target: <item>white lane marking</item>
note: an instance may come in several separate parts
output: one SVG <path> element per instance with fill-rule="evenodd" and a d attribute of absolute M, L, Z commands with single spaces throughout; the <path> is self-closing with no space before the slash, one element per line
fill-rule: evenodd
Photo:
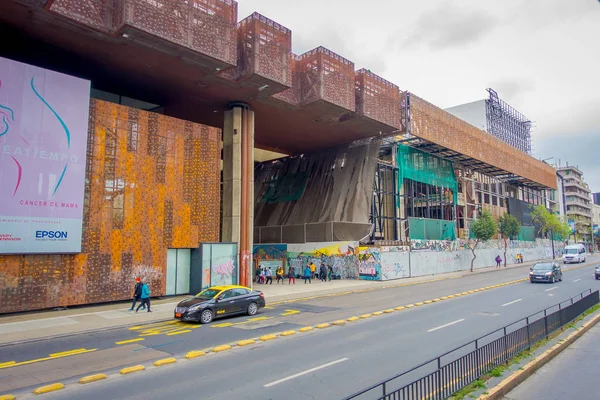
<path fill-rule="evenodd" d="M 577 279 L 572 282 L 577 282 L 581 280 L 582 279 Z"/>
<path fill-rule="evenodd" d="M 459 323 L 465 320 L 466 319 L 460 319 L 437 327 L 432 329 L 428 330 L 428 332 L 432 332 L 437 330 L 442 329 L 449 326 Z"/>
<path fill-rule="evenodd" d="M 316 367 L 307 370 L 290 376 L 264 385 L 265 388 L 271 387 L 276 385 L 299 377 L 328 367 L 349 360 L 349 358 L 344 358 Z"/>
<path fill-rule="evenodd" d="M 544 290 L 546 291 L 546 292 L 554 290 L 558 288 L 559 287 L 554 287 L 552 288 Z"/>
<path fill-rule="evenodd" d="M 522 301 L 522 299 L 518 299 L 504 304 L 502 305 L 501 306 L 503 307 L 514 304 L 518 302 Z"/>

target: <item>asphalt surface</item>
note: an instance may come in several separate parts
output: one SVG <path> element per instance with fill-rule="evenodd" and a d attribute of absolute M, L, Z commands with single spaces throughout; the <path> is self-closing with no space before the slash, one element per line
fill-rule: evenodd
<path fill-rule="evenodd" d="M 215 320 L 212 324 L 203 325 L 173 321 L 143 325 L 139 325 L 136 329 L 126 328 L 84 334 L 0 347 L 0 364 L 12 361 L 17 363 L 44 358 L 50 354 L 79 349 L 96 349 L 101 350 L 121 346 L 115 343 L 138 339 L 135 343 L 151 348 L 155 348 L 175 356 L 183 354 L 192 349 L 203 349 L 227 343 L 267 334 L 335 320 L 443 296 L 449 295 L 526 277 L 530 267 L 523 267 L 494 272 L 385 289 L 283 304 L 261 310 L 254 318 L 243 316 Z M 136 314 L 132 313 L 131 320 L 135 322 Z M 0 369 L 0 378 L 6 370 Z M 327 285 L 321 282 L 312 284 Z"/>
<path fill-rule="evenodd" d="M 595 290 L 600 285 L 593 277 L 593 266 L 564 272 L 564 281 L 554 284 L 533 284 L 523 282 L 446 301 L 359 321 L 342 327 L 334 327 L 232 350 L 221 354 L 210 354 L 198 360 L 183 360 L 171 366 L 152 368 L 131 376 L 114 376 L 105 381 L 85 386 L 73 384 L 62 391 L 45 395 L 45 399 L 158 399 L 166 397 L 181 399 L 339 399 L 502 327 L 591 288 Z M 467 280 L 474 279 L 469 284 L 477 286 L 481 279 L 489 286 L 494 280 L 505 281 L 523 277 L 523 270 L 446 281 L 444 285 L 454 287 L 447 294 L 455 293 L 466 288 Z M 428 365 L 392 385 L 398 387 L 431 371 L 435 365 Z M 341 296 L 336 299 L 341 309 L 353 302 L 354 296 Z M 427 284 L 416 286 L 421 299 L 431 298 Z M 471 350 L 464 348 L 445 357 L 445 363 Z M 393 296 L 387 299 L 387 308 L 406 303 Z M 382 291 L 380 295 L 387 296 L 392 292 Z M 222 333 L 226 330 L 207 328 Z M 443 296 L 437 289 L 435 297 Z M 300 318 L 301 313 L 291 317 Z M 371 292 L 369 298 L 377 293 Z"/>
<path fill-rule="evenodd" d="M 503 398 L 507 400 L 533 400 L 537 399 L 554 400 L 574 399 L 583 400 L 595 400 L 599 398 L 597 386 L 598 360 L 600 353 L 600 326 L 595 326 L 550 362 L 544 366 L 524 382 Z"/>

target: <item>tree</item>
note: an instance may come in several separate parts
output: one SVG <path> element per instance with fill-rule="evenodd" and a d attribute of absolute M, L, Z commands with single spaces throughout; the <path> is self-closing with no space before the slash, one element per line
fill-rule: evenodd
<path fill-rule="evenodd" d="M 498 230 L 497 224 L 490 212 L 484 210 L 480 213 L 475 222 L 472 223 L 470 229 L 475 239 L 474 243 L 471 248 L 473 254 L 473 258 L 471 262 L 471 267 L 470 271 L 473 272 L 474 264 L 476 257 L 475 249 L 480 242 L 484 242 L 491 239 L 497 232 Z"/>
<path fill-rule="evenodd" d="M 507 213 L 503 213 L 505 214 L 499 218 L 498 228 L 501 235 L 504 240 L 504 266 L 506 267 L 507 263 L 506 259 L 507 247 L 507 240 L 519 235 L 521 229 L 521 225 L 517 218 Z"/>
<path fill-rule="evenodd" d="M 560 237 L 562 241 L 569 237 L 572 228 L 566 223 L 560 220 L 559 216 L 552 213 L 542 205 L 537 205 L 530 214 L 534 223 L 543 237 L 547 237 L 549 231 L 552 244 L 553 259 L 555 258 L 554 243 L 554 239 L 555 235 Z"/>

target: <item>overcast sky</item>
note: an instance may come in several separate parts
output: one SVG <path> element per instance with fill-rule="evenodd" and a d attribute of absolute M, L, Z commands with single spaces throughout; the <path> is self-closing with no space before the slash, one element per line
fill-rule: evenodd
<path fill-rule="evenodd" d="M 533 138 L 534 156 L 541 158 L 555 157 L 550 163 L 560 159 L 562 164 L 579 165 L 593 191 L 600 191 L 600 0 L 379 0 L 238 0 L 240 19 L 256 11 L 293 30 L 293 51 L 299 54 L 321 45 L 354 62 L 357 69 L 364 67 L 407 90 L 443 108 L 487 98 L 486 88 L 490 87 L 496 90 L 499 96 L 534 122 Z"/>

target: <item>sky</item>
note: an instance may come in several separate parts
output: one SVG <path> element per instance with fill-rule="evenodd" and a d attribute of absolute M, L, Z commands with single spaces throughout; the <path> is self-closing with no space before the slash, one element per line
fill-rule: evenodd
<path fill-rule="evenodd" d="M 486 88 L 493 87 L 501 98 L 533 121 L 533 156 L 551 163 L 578 165 L 593 192 L 600 192 L 600 0 L 394 0 L 238 0 L 240 20 L 256 11 L 292 30 L 293 52 L 300 54 L 321 45 L 354 62 L 356 69 L 366 68 L 399 86 L 443 108 L 487 98 Z"/>

